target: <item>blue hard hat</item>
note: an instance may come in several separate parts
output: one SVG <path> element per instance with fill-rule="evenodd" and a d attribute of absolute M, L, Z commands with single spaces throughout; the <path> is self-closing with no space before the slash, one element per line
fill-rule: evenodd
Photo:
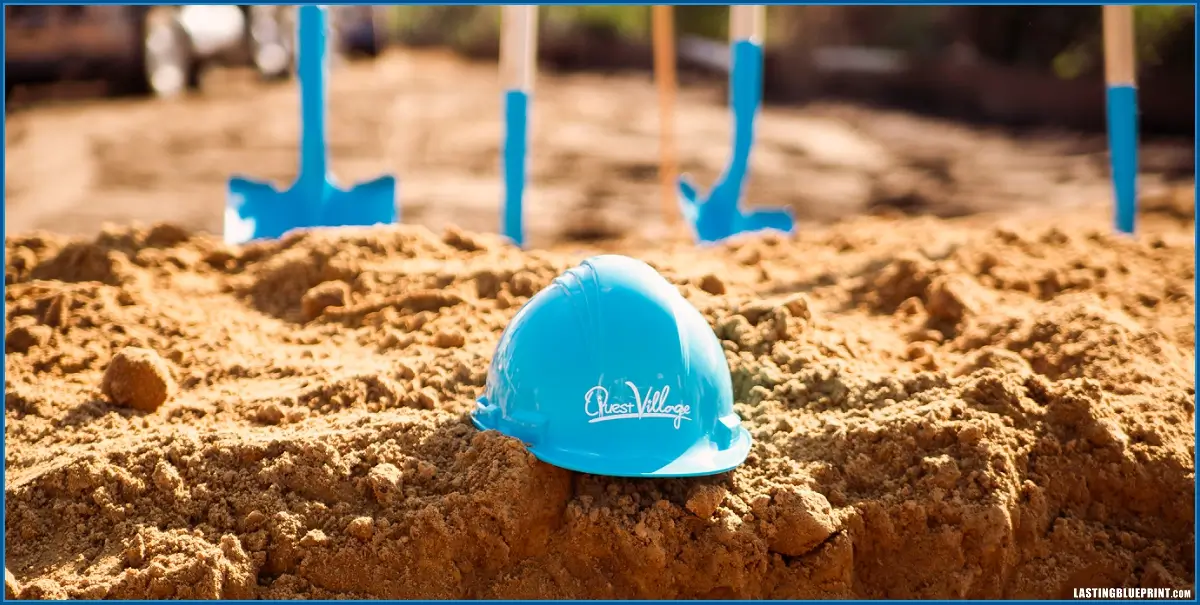
<path fill-rule="evenodd" d="M 538 459 L 561 468 L 603 475 L 631 477 L 677 477 L 709 475 L 727 471 L 744 462 L 753 440 L 733 408 L 731 375 L 722 346 L 703 316 L 667 281 L 643 261 L 617 255 L 596 256 L 567 271 L 520 309 L 502 334 L 489 370 L 485 389 L 472 416 L 475 425 L 523 440 Z"/>

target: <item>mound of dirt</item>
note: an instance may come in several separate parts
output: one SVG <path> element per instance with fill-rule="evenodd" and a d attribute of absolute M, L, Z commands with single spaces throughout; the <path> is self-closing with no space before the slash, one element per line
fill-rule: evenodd
<path fill-rule="evenodd" d="M 90 240 L 31 235 L 6 238 L 6 564 L 6 587 L 26 597 L 119 598 L 849 598 L 1066 598 L 1074 587 L 1191 587 L 1194 582 L 1194 250 L 1191 220 L 1132 239 L 1085 227 L 977 227 L 968 222 L 874 217 L 787 237 L 764 236 L 701 250 L 683 243 L 620 251 L 647 259 L 700 309 L 725 344 L 738 410 L 756 442 L 745 464 L 725 475 L 694 479 L 627 480 L 574 473 L 541 463 L 513 439 L 475 429 L 468 419 L 500 332 L 523 302 L 588 253 L 565 249 L 523 252 L 487 235 L 409 227 L 313 232 L 238 248 L 169 226 L 109 230 Z M 126 392 L 151 392 L 153 404 L 126 406 L 106 395 L 105 374 L 135 358 L 156 371 L 122 372 Z"/>

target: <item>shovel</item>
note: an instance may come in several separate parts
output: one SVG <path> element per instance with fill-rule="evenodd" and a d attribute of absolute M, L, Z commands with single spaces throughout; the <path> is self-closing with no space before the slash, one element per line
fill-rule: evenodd
<path fill-rule="evenodd" d="M 729 165 L 705 199 L 687 174 L 680 177 L 678 187 L 682 216 L 691 226 L 698 243 L 713 243 L 740 233 L 772 229 L 791 233 L 794 226 L 792 212 L 786 208 L 742 209 L 739 203 L 744 190 L 749 157 L 754 137 L 754 120 L 760 104 L 763 57 L 762 42 L 765 17 L 765 5 L 733 5 L 731 9 L 730 27 L 732 60 L 730 72 L 730 101 L 733 118 L 733 148 Z"/>
<path fill-rule="evenodd" d="M 291 188 L 281 192 L 269 183 L 238 177 L 230 178 L 224 229 L 225 240 L 230 243 L 243 243 L 255 239 L 276 238 L 293 229 L 327 226 L 365 226 L 396 223 L 397 219 L 395 177 L 383 176 L 345 190 L 337 187 L 328 171 L 325 124 L 327 7 L 307 5 L 298 8 L 298 72 L 301 112 L 300 172 Z"/>
<path fill-rule="evenodd" d="M 1103 9 L 1103 30 L 1107 96 L 1107 117 L 1111 167 L 1115 198 L 1115 225 L 1118 232 L 1129 234 L 1134 232 L 1136 212 L 1136 183 L 1138 159 L 1136 67 L 1134 49 L 1133 7 L 1105 5 Z"/>
<path fill-rule="evenodd" d="M 537 5 L 504 5 L 502 10 L 501 57 L 501 76 L 505 87 L 504 100 L 504 133 L 501 164 L 504 191 L 502 217 L 503 234 L 519 246 L 523 246 L 525 237 L 523 221 L 523 195 L 527 179 L 526 175 L 529 99 L 536 69 L 536 47 Z"/>

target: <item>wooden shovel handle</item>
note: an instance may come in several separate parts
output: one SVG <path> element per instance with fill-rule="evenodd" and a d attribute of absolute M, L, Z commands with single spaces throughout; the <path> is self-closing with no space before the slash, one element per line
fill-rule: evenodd
<path fill-rule="evenodd" d="M 764 43 L 766 11 L 766 5 L 730 5 L 730 20 L 729 33 L 731 41 L 744 40 L 751 40 L 760 44 Z"/>
<path fill-rule="evenodd" d="M 1134 38 L 1133 6 L 1124 5 L 1104 5 L 1103 10 L 1104 56 L 1105 60 L 1106 81 L 1109 86 L 1118 85 L 1134 85 L 1136 72 Z"/>
<path fill-rule="evenodd" d="M 654 5 L 652 10 L 654 62 L 654 72 L 658 87 L 660 122 L 660 166 L 659 171 L 663 217 L 668 225 L 675 226 L 679 219 L 677 212 L 675 185 L 678 173 L 678 167 L 675 153 L 673 116 L 677 86 L 676 73 L 676 55 L 673 16 L 673 5 Z"/>
<path fill-rule="evenodd" d="M 501 70 L 504 86 L 509 89 L 517 89 L 530 92 L 532 88 L 536 71 L 537 38 L 537 5 L 503 5 L 501 11 Z"/>

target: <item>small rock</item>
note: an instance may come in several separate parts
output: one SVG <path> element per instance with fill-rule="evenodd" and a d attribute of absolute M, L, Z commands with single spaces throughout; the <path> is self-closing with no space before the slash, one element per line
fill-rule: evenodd
<path fill-rule="evenodd" d="M 327 536 L 320 530 L 315 529 L 307 532 L 299 541 L 300 546 L 307 547 L 322 546 L 328 544 L 329 540 Z"/>
<path fill-rule="evenodd" d="M 780 303 L 782 307 L 787 309 L 791 316 L 797 318 L 807 321 L 811 319 L 812 317 L 808 298 L 803 294 L 795 294 L 786 298 Z"/>
<path fill-rule="evenodd" d="M 900 316 L 913 316 L 925 313 L 925 306 L 921 299 L 914 296 L 906 299 L 897 307 L 896 314 Z"/>
<path fill-rule="evenodd" d="M 956 323 L 961 321 L 966 316 L 975 313 L 975 305 L 969 296 L 969 286 L 961 280 L 950 277 L 943 276 L 934 279 L 928 288 L 927 299 L 927 311 L 931 317 Z"/>
<path fill-rule="evenodd" d="M 910 361 L 916 361 L 928 357 L 932 357 L 936 348 L 931 343 L 923 342 L 914 342 L 907 345 L 905 352 L 905 358 Z"/>
<path fill-rule="evenodd" d="M 501 290 L 495 295 L 496 307 L 497 309 L 502 310 L 517 306 L 517 300 L 506 290 Z"/>
<path fill-rule="evenodd" d="M 720 278 L 715 275 L 710 273 L 705 275 L 699 280 L 698 287 L 709 294 L 714 295 L 722 295 L 726 293 L 726 288 L 724 283 Z"/>
<path fill-rule="evenodd" d="M 25 353 L 32 349 L 42 346 L 48 342 L 53 332 L 50 327 L 43 325 L 33 325 L 15 327 L 9 331 L 5 339 L 5 348 L 7 352 Z"/>
<path fill-rule="evenodd" d="M 538 289 L 537 285 L 537 281 L 534 275 L 526 271 L 522 271 L 515 274 L 510 282 L 512 293 L 521 297 L 530 297 L 534 295 Z"/>
<path fill-rule="evenodd" d="M 266 515 L 260 511 L 254 510 L 245 515 L 244 524 L 247 531 L 255 531 L 259 529 L 267 519 Z"/>
<path fill-rule="evenodd" d="M 433 338 L 433 343 L 436 347 L 444 349 L 462 347 L 465 343 L 465 334 L 459 330 L 453 329 L 445 329 L 437 332 Z"/>
<path fill-rule="evenodd" d="M 353 519 L 349 524 L 346 531 L 352 536 L 360 540 L 365 542 L 370 540 L 373 534 L 374 528 L 374 522 L 372 518 L 364 516 Z"/>
<path fill-rule="evenodd" d="M 259 407 L 256 412 L 255 419 L 262 424 L 273 425 L 278 425 L 285 417 L 284 411 L 276 403 L 270 402 Z"/>
<path fill-rule="evenodd" d="M 173 395 L 176 387 L 166 362 L 153 350 L 135 347 L 126 347 L 114 356 L 105 372 L 102 382 L 102 393 L 114 403 L 147 412 L 153 412 Z"/>
<path fill-rule="evenodd" d="M 145 561 L 147 551 L 145 539 L 143 535 L 137 534 L 124 550 L 123 555 L 127 566 L 136 568 L 142 566 Z"/>
<path fill-rule="evenodd" d="M 152 479 L 155 485 L 165 492 L 173 494 L 180 492 L 184 482 L 178 471 L 175 467 L 165 460 L 160 459 L 157 463 L 155 469 L 152 474 Z"/>
<path fill-rule="evenodd" d="M 712 485 L 699 485 L 693 489 L 689 495 L 685 505 L 686 509 L 701 519 L 708 519 L 712 517 L 727 494 L 727 490 L 723 487 Z"/>
<path fill-rule="evenodd" d="M 959 443 L 966 446 L 970 446 L 975 444 L 982 440 L 985 435 L 985 431 L 976 425 L 967 425 L 959 429 L 956 436 Z"/>
<path fill-rule="evenodd" d="M 425 387 L 421 389 L 409 392 L 406 396 L 406 406 L 411 408 L 420 409 L 433 409 L 437 406 L 438 398 L 436 391 L 429 387 Z"/>
<path fill-rule="evenodd" d="M 5 600 L 12 600 L 17 598 L 21 591 L 20 586 L 15 577 L 6 567 L 5 570 Z"/>
<path fill-rule="evenodd" d="M 153 247 L 166 248 L 176 246 L 189 240 L 192 235 L 184 228 L 177 225 L 166 223 L 160 223 L 153 226 L 147 234 L 145 242 L 147 246 Z"/>
<path fill-rule="evenodd" d="M 320 316 L 329 307 L 344 307 L 349 299 L 350 291 L 349 285 L 341 281 L 328 281 L 315 286 L 307 291 L 301 298 L 301 311 L 305 321 L 311 321 Z"/>
<path fill-rule="evenodd" d="M 472 276 L 475 284 L 477 297 L 481 299 L 488 299 L 495 298 L 500 291 L 502 284 L 505 280 L 501 275 L 490 269 L 484 269 Z"/>
<path fill-rule="evenodd" d="M 1121 427 L 1119 423 L 1112 419 L 1102 418 L 1085 427 L 1082 432 L 1084 437 L 1095 446 L 1102 447 L 1125 447 L 1131 440 Z"/>
<path fill-rule="evenodd" d="M 443 243 L 456 249 L 467 252 L 473 252 L 486 249 L 486 246 L 479 242 L 476 238 L 454 226 L 449 226 L 444 230 L 442 238 Z"/>
<path fill-rule="evenodd" d="M 389 503 L 398 491 L 399 493 L 402 483 L 402 475 L 400 470 L 395 466 L 389 463 L 383 463 L 374 467 L 368 474 L 368 480 L 376 499 L 381 503 Z"/>
<path fill-rule="evenodd" d="M 837 530 L 831 507 L 825 496 L 807 489 L 788 487 L 779 489 L 773 494 L 767 517 L 774 530 L 769 541 L 769 549 L 786 556 L 800 556 L 810 551 L 825 540 Z"/>

